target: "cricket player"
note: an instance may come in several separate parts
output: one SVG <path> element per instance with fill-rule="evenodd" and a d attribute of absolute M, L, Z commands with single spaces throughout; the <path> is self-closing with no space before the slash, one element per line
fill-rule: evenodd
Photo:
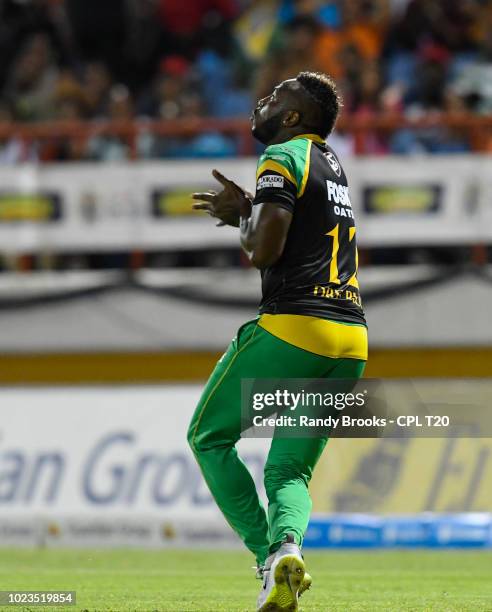
<path fill-rule="evenodd" d="M 273 437 L 264 472 L 264 483 L 268 499 L 267 511 L 260 501 L 252 477 L 236 451 L 241 429 L 241 378 L 359 378 L 363 373 L 367 357 L 367 329 L 361 302 L 357 277 L 356 229 L 345 173 L 335 153 L 326 142 L 339 113 L 340 103 L 334 82 L 324 74 L 302 71 L 298 76 L 280 83 L 269 96 L 259 101 L 251 116 L 253 136 L 267 146 L 257 165 L 256 192 L 253 196 L 214 169 L 213 174 L 223 187 L 222 192 L 193 193 L 195 209 L 204 210 L 224 224 L 239 227 L 240 243 L 253 265 L 262 273 L 262 297 L 258 317 L 242 326 L 211 374 L 189 426 L 188 440 L 212 494 L 228 522 L 256 558 L 257 576 L 263 579 L 257 606 L 260 612 L 298 611 L 298 597 L 312 584 L 300 552 L 312 505 L 308 488 L 315 466 L 327 442 L 327 437 L 297 438 Z"/>

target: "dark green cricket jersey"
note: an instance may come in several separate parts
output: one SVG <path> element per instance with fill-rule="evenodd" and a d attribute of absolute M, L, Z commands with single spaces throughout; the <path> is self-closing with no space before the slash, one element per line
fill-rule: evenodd
<path fill-rule="evenodd" d="M 272 202 L 290 211 L 293 216 L 283 254 L 274 265 L 262 271 L 262 299 L 259 313 L 308 315 L 342 322 L 366 324 L 361 302 L 357 274 L 356 228 L 345 173 L 335 153 L 319 136 L 309 134 L 296 137 L 284 143 L 268 146 L 258 162 L 256 192 L 253 204 Z"/>

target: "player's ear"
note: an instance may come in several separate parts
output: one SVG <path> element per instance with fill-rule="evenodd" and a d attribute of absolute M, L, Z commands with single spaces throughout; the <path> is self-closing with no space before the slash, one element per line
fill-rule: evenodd
<path fill-rule="evenodd" d="M 284 127 L 292 127 L 298 124 L 300 120 L 300 113 L 297 111 L 287 111 L 287 112 L 282 122 Z"/>

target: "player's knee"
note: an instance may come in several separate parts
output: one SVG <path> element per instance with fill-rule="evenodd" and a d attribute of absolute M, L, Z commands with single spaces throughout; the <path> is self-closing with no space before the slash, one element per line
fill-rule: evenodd
<path fill-rule="evenodd" d="M 187 432 L 187 438 L 188 444 L 195 455 L 199 454 L 202 449 L 208 435 L 208 432 L 203 427 L 200 416 L 202 413 L 201 404 L 199 404 L 189 425 Z"/>
<path fill-rule="evenodd" d="M 198 435 L 198 424 L 193 420 L 190 424 L 187 431 L 187 440 L 188 444 L 195 455 L 200 452 L 200 446 L 197 439 Z"/>
<path fill-rule="evenodd" d="M 289 482 L 302 483 L 307 487 L 309 481 L 309 477 L 301 467 L 294 464 L 289 464 L 267 463 L 264 469 L 264 483 L 266 491 L 277 489 Z"/>
<path fill-rule="evenodd" d="M 222 431 L 220 428 L 201 428 L 199 423 L 192 422 L 188 428 L 187 439 L 189 445 L 196 457 L 206 452 L 227 448 L 234 446 L 236 442 L 236 440 L 230 438 L 227 432 Z"/>

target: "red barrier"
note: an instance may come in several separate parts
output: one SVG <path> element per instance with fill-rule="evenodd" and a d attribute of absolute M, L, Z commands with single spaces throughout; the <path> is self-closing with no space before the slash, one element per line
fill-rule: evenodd
<path fill-rule="evenodd" d="M 254 141 L 251 135 L 249 121 L 245 119 L 196 118 L 196 119 L 180 119 L 171 121 L 137 120 L 131 122 L 109 121 L 105 120 L 97 121 L 75 122 L 53 121 L 54 122 L 0 124 L 0 139 L 19 138 L 26 144 L 35 141 L 53 142 L 62 139 L 71 139 L 85 142 L 95 136 L 111 136 L 120 138 L 128 143 L 132 160 L 137 158 L 137 139 L 140 134 L 149 133 L 163 137 L 191 137 L 207 132 L 217 132 L 236 138 L 239 144 L 240 155 L 252 155 L 255 151 Z M 387 135 L 401 128 L 418 129 L 442 127 L 458 132 L 467 139 L 472 149 L 478 152 L 492 150 L 492 116 L 480 116 L 462 113 L 454 114 L 434 114 L 415 118 L 405 117 L 401 115 L 384 115 L 369 117 L 360 117 L 342 116 L 337 125 L 337 130 L 354 135 L 356 154 L 363 154 L 367 152 L 368 137 L 373 134 Z"/>

